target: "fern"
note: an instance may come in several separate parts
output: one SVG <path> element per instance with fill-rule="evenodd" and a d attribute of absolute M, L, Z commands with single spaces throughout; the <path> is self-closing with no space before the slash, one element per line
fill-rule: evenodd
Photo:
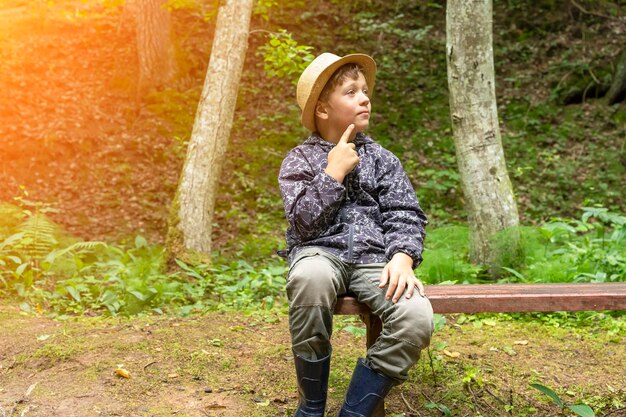
<path fill-rule="evenodd" d="M 48 253 L 44 260 L 45 262 L 50 263 L 54 263 L 55 260 L 69 253 L 75 253 L 83 251 L 92 251 L 101 246 L 105 248 L 109 246 L 105 242 L 97 241 L 90 241 L 84 242 L 80 241 L 82 242 L 77 242 L 65 248 L 61 249 L 55 249 Z"/>
<path fill-rule="evenodd" d="M 9 248 L 13 247 L 15 242 L 19 242 L 23 239 L 24 235 L 24 233 L 23 232 L 19 232 L 9 236 L 1 242 L 0 243 L 0 255 L 7 253 Z"/>
<path fill-rule="evenodd" d="M 33 214 L 20 225 L 19 231 L 23 233 L 23 237 L 18 243 L 13 246 L 16 251 L 22 255 L 24 259 L 38 261 L 51 252 L 58 244 L 56 237 L 57 233 L 57 226 L 43 214 Z"/>

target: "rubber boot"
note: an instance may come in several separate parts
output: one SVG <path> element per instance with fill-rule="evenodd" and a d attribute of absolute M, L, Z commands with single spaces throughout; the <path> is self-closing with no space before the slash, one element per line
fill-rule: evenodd
<path fill-rule="evenodd" d="M 330 355 L 318 360 L 307 360 L 299 356 L 294 353 L 296 372 L 298 382 L 299 400 L 299 404 L 293 417 L 324 417 L 327 395 L 328 382 L 330 366 Z"/>
<path fill-rule="evenodd" d="M 384 399 L 391 389 L 396 384 L 393 380 L 377 372 L 367 366 L 361 357 L 357 363 L 350 382 L 343 405 L 337 417 L 371 417 L 374 412 L 380 404 L 384 402 Z"/>

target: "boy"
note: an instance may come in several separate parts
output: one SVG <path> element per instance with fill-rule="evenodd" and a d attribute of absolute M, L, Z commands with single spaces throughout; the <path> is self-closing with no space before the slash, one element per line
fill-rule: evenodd
<path fill-rule="evenodd" d="M 414 277 L 413 270 L 421 262 L 426 218 L 416 198 L 415 193 L 398 159 L 363 133 L 368 126 L 371 108 L 369 96 L 375 82 L 376 64 L 370 56 L 354 54 L 343 57 L 323 52 L 304 71 L 297 84 L 297 101 L 302 110 L 301 121 L 312 134 L 304 143 L 291 150 L 282 163 L 279 180 L 286 215 L 289 225 L 286 235 L 290 268 L 288 275 L 289 322 L 300 398 L 295 417 L 323 417 L 326 402 L 331 350 L 332 316 L 337 297 L 350 291 L 383 320 L 382 334 L 368 351 L 365 359 L 358 359 L 339 417 L 370 417 L 393 386 L 406 380 L 409 368 L 418 360 L 420 351 L 429 344 L 433 328 L 433 309 L 424 294 L 423 285 Z"/>

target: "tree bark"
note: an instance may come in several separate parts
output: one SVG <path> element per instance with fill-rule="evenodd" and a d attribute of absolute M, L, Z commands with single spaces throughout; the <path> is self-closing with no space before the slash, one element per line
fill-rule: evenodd
<path fill-rule="evenodd" d="M 171 211 L 168 236 L 168 248 L 170 260 L 176 257 L 193 261 L 206 261 L 210 259 L 211 247 L 211 235 L 215 203 L 223 161 L 225 156 L 233 120 L 237 96 L 237 92 L 247 49 L 249 27 L 253 4 L 253 0 L 222 0 L 218 14 L 216 28 L 209 65 L 177 193 Z"/>
<path fill-rule="evenodd" d="M 142 92 L 161 87 L 167 84 L 175 74 L 174 48 L 171 39 L 171 33 L 170 14 L 166 7 L 167 0 L 134 0 L 132 7 L 136 16 L 136 39 L 138 55 L 139 71 L 138 91 Z"/>
<path fill-rule="evenodd" d="M 491 275 L 497 275 L 498 261 L 503 255 L 494 242 L 494 236 L 503 229 L 514 228 L 519 224 L 518 210 L 507 171 L 502 145 L 497 113 L 492 42 L 492 0 L 449 0 L 447 4 L 447 42 L 446 46 L 451 115 L 458 167 L 460 172 L 471 236 L 470 245 L 470 259 L 475 263 L 490 266 Z M 517 234 L 513 233 L 506 239 L 511 239 L 508 250 L 517 250 L 518 245 Z"/>
<path fill-rule="evenodd" d="M 606 95 L 608 105 L 612 105 L 621 101 L 625 98 L 626 92 L 626 49 L 623 49 L 619 55 L 616 64 L 616 68 L 615 73 L 613 77 L 612 83 Z"/>

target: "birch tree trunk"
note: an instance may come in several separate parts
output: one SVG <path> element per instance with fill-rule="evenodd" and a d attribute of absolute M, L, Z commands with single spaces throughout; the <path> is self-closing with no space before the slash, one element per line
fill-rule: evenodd
<path fill-rule="evenodd" d="M 136 17 L 136 38 L 139 67 L 139 74 L 138 91 L 142 92 L 163 86 L 172 78 L 175 73 L 174 49 L 171 40 L 171 32 L 170 15 L 166 7 L 167 0 L 132 0 L 131 5 Z"/>
<path fill-rule="evenodd" d="M 209 64 L 178 189 L 171 210 L 168 235 L 168 245 L 169 259 L 176 257 L 193 261 L 210 259 L 211 247 L 211 235 L 216 195 L 218 191 L 220 174 L 227 147 L 232 125 L 239 84 L 247 48 L 249 27 L 253 4 L 253 0 L 221 0 Z"/>
<path fill-rule="evenodd" d="M 470 258 L 475 264 L 489 265 L 493 276 L 497 268 L 495 264 L 502 255 L 494 245 L 494 234 L 511 227 L 509 250 L 518 250 L 518 236 L 515 228 L 519 223 L 518 211 L 506 167 L 497 115 L 492 40 L 492 0 L 448 0 L 447 5 L 446 28 L 447 40 L 446 44 L 450 108 L 457 160 L 463 189 L 471 236 L 470 247 Z"/>

